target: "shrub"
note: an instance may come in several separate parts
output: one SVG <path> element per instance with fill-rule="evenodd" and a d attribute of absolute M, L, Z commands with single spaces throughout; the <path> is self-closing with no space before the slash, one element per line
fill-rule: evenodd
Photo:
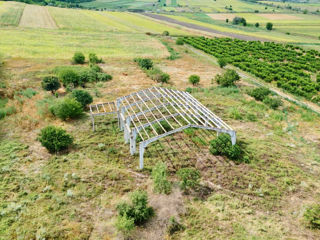
<path fill-rule="evenodd" d="M 55 91 L 61 87 L 59 86 L 61 86 L 59 81 L 57 77 L 53 76 L 48 76 L 44 77 L 41 84 L 43 89 L 47 91 L 51 91 L 52 93 L 53 95 Z"/>
<path fill-rule="evenodd" d="M 224 133 L 222 134 L 221 134 L 215 139 L 211 141 L 210 142 L 210 152 L 214 155 L 219 155 L 228 157 L 229 159 L 236 160 L 240 160 L 243 154 L 243 152 L 241 148 L 238 144 L 232 145 L 232 143 L 229 135 Z"/>
<path fill-rule="evenodd" d="M 193 85 L 197 85 L 200 81 L 200 77 L 197 75 L 192 75 L 187 79 L 189 79 L 189 83 L 191 83 Z"/>
<path fill-rule="evenodd" d="M 200 179 L 200 173 L 197 169 L 193 168 L 182 168 L 178 170 L 177 174 L 180 180 L 180 187 L 184 190 L 191 189 L 189 188 L 193 189 L 197 186 L 198 186 Z"/>
<path fill-rule="evenodd" d="M 220 86 L 226 87 L 235 86 L 235 82 L 240 80 L 240 77 L 235 70 L 232 70 L 228 69 L 223 75 L 217 74 L 219 75 L 216 75 L 215 79 Z"/>
<path fill-rule="evenodd" d="M 51 106 L 50 110 L 52 113 L 54 115 L 58 117 L 63 120 L 69 119 L 73 119 L 77 118 L 81 116 L 83 112 L 83 109 L 81 103 L 72 98 L 65 98 L 61 100 L 56 102 L 53 106 Z"/>
<path fill-rule="evenodd" d="M 219 58 L 218 61 L 219 66 L 222 68 L 227 65 L 227 61 L 223 58 Z"/>
<path fill-rule="evenodd" d="M 136 58 L 134 61 L 138 63 L 139 66 L 143 69 L 147 69 L 147 70 L 152 68 L 153 66 L 153 61 L 151 59 L 147 58 Z"/>
<path fill-rule="evenodd" d="M 258 101 L 263 101 L 270 93 L 271 95 L 271 91 L 267 88 L 265 87 L 258 87 L 260 88 L 256 88 L 251 91 L 248 92 L 249 95 L 253 97 Z"/>
<path fill-rule="evenodd" d="M 100 81 L 104 82 L 107 81 L 112 80 L 113 77 L 110 75 L 106 73 L 97 73 L 97 80 Z"/>
<path fill-rule="evenodd" d="M 184 43 L 183 38 L 179 38 L 176 40 L 176 44 L 179 45 L 184 45 Z"/>
<path fill-rule="evenodd" d="M 232 23 L 232 24 L 236 25 L 241 24 L 243 24 L 243 26 L 246 26 L 246 19 L 241 17 L 234 17 Z"/>
<path fill-rule="evenodd" d="M 80 69 L 74 70 L 78 75 L 78 84 L 84 87 L 87 82 L 96 82 L 98 78 L 98 73 L 92 69 L 90 68 L 82 68 Z"/>
<path fill-rule="evenodd" d="M 270 22 L 269 21 L 266 25 L 266 29 L 271 31 L 273 28 L 273 24 Z"/>
<path fill-rule="evenodd" d="M 265 99 L 264 97 L 263 103 L 270 107 L 271 108 L 275 110 L 283 104 L 280 98 L 276 98 L 266 97 Z"/>
<path fill-rule="evenodd" d="M 102 72 L 102 68 L 99 66 L 95 64 L 90 64 L 90 69 L 96 72 L 97 73 L 101 73 Z"/>
<path fill-rule="evenodd" d="M 164 83 L 168 83 L 170 79 L 170 75 L 167 75 L 169 74 L 163 72 L 158 68 L 155 67 L 146 71 L 147 75 L 153 80 L 157 82 Z"/>
<path fill-rule="evenodd" d="M 75 53 L 72 59 L 72 63 L 77 64 L 84 64 L 85 62 L 85 57 L 83 53 L 79 52 L 75 52 Z"/>
<path fill-rule="evenodd" d="M 230 22 L 229 21 L 229 19 L 226 19 L 226 23 Z"/>
<path fill-rule="evenodd" d="M 71 94 L 74 99 L 77 100 L 80 104 L 81 102 L 81 104 L 83 108 L 85 107 L 89 104 L 93 102 L 93 98 L 92 97 L 87 91 L 81 90 L 73 90 Z"/>
<path fill-rule="evenodd" d="M 131 203 L 131 204 L 126 203 L 126 202 L 122 203 L 117 206 L 117 210 L 120 217 L 125 217 L 129 219 L 132 219 L 135 225 L 140 225 L 144 223 L 151 218 L 154 214 L 154 210 L 150 207 L 147 206 L 148 202 L 147 192 L 143 191 L 138 191 L 140 190 L 133 192 L 130 197 Z"/>
<path fill-rule="evenodd" d="M 160 162 L 153 168 L 152 173 L 152 177 L 154 184 L 154 191 L 160 193 L 169 194 L 171 191 L 171 184 L 167 179 L 167 168 L 165 164 L 161 162 Z"/>
<path fill-rule="evenodd" d="M 258 23 L 259 22 L 255 23 L 255 27 L 257 27 L 257 28 L 261 25 Z"/>
<path fill-rule="evenodd" d="M 175 232 L 180 231 L 185 229 L 185 226 L 184 226 L 180 223 L 173 217 L 170 217 L 168 225 L 167 230 L 169 234 L 169 235 L 173 235 Z"/>
<path fill-rule="evenodd" d="M 72 85 L 76 87 L 77 86 L 79 85 L 80 79 L 79 75 L 78 74 L 75 70 L 66 68 L 66 69 L 61 70 L 59 73 L 59 78 L 63 84 L 64 86 L 68 86 Z"/>
<path fill-rule="evenodd" d="M 118 217 L 116 221 L 115 225 L 118 231 L 121 231 L 125 235 L 129 235 L 131 231 L 135 228 L 134 220 L 133 219 L 128 217 L 125 215 L 123 216 L 118 216 Z"/>
<path fill-rule="evenodd" d="M 320 229 L 320 204 L 315 204 L 313 205 L 308 207 L 305 212 L 304 215 L 304 217 L 310 226 L 310 227 L 318 229 Z"/>
<path fill-rule="evenodd" d="M 73 139 L 64 129 L 52 126 L 48 126 L 42 129 L 38 139 L 45 148 L 51 153 L 55 153 L 66 149 L 73 143 Z"/>
<path fill-rule="evenodd" d="M 92 64 L 103 63 L 103 62 L 102 58 L 98 58 L 96 54 L 94 53 L 89 53 L 89 63 Z"/>
<path fill-rule="evenodd" d="M 170 35 L 168 31 L 165 31 L 161 34 L 164 36 L 169 36 Z"/>

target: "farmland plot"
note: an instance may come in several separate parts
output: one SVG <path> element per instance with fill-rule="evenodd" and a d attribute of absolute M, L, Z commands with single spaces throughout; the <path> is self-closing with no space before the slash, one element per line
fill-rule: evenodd
<path fill-rule="evenodd" d="M 57 27 L 47 8 L 42 6 L 31 5 L 27 5 L 25 8 L 20 21 L 19 26 L 21 27 L 42 28 L 48 28 L 53 29 L 57 28 Z"/>
<path fill-rule="evenodd" d="M 25 4 L 17 2 L 6 2 L 1 4 L 0 13 L 0 26 L 17 26 L 19 23 Z"/>

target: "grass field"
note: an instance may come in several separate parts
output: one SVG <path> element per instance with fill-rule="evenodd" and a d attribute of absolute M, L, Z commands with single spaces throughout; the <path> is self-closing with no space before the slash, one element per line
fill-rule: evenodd
<path fill-rule="evenodd" d="M 157 3 L 153 0 L 96 0 L 98 1 L 87 2 L 81 3 L 82 6 L 87 7 L 104 8 L 118 10 L 135 9 L 139 8 L 140 9 L 150 10 L 154 8 L 153 4 Z"/>
<path fill-rule="evenodd" d="M 306 10 L 305 9 L 311 12 L 316 12 L 317 10 L 320 11 L 320 2 L 316 0 L 312 1 L 309 1 L 304 3 L 292 2 L 284 2 L 276 1 L 278 2 L 272 1 L 261 1 L 261 3 L 263 3 L 272 4 L 276 6 L 280 6 L 286 8 L 286 9 L 290 6 L 293 8 L 298 8 L 302 10 Z"/>
<path fill-rule="evenodd" d="M 17 2 L 0 2 L 0 26 L 16 26 L 18 25 L 23 11 L 25 6 L 25 4 Z"/>
<path fill-rule="evenodd" d="M 57 27 L 47 8 L 45 7 L 31 5 L 27 5 L 24 10 L 19 24 L 19 27 L 43 28 L 48 28 L 53 29 L 57 28 Z"/>

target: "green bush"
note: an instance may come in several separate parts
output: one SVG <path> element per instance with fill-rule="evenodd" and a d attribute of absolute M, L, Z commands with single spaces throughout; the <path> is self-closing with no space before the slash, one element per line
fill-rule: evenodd
<path fill-rule="evenodd" d="M 154 184 L 154 191 L 160 193 L 169 194 L 171 191 L 171 184 L 167 179 L 167 168 L 165 164 L 161 162 L 160 162 L 156 164 L 152 171 L 152 177 Z"/>
<path fill-rule="evenodd" d="M 258 23 L 259 22 L 255 23 L 255 27 L 257 27 L 257 28 L 261 25 Z"/>
<path fill-rule="evenodd" d="M 271 94 L 271 92 L 268 88 L 264 87 L 258 87 L 260 88 L 256 88 L 251 91 L 248 92 L 249 95 L 253 97 L 258 101 L 263 101 L 267 96 Z"/>
<path fill-rule="evenodd" d="M 144 191 L 138 191 L 140 190 L 133 192 L 130 197 L 131 203 L 129 204 L 125 202 L 118 205 L 117 208 L 118 213 L 120 217 L 125 217 L 128 219 L 132 219 L 135 225 L 140 225 L 144 223 L 150 219 L 154 214 L 154 209 L 153 211 L 152 207 L 148 207 L 148 200 L 147 193 Z"/>
<path fill-rule="evenodd" d="M 169 36 L 170 35 L 168 31 L 165 31 L 161 34 L 164 36 Z"/>
<path fill-rule="evenodd" d="M 168 231 L 169 235 L 173 235 L 175 232 L 180 231 L 185 229 L 185 226 L 184 226 L 177 221 L 174 217 L 170 217 L 167 229 L 167 233 Z"/>
<path fill-rule="evenodd" d="M 183 38 L 179 38 L 176 40 L 176 44 L 179 45 L 184 45 L 184 43 Z"/>
<path fill-rule="evenodd" d="M 59 78 L 65 87 L 66 86 L 70 86 L 70 85 L 75 87 L 79 85 L 80 79 L 79 75 L 75 70 L 66 68 L 66 69 L 61 70 L 59 73 Z"/>
<path fill-rule="evenodd" d="M 305 210 L 304 217 L 310 226 L 311 227 L 316 229 L 320 229 L 320 204 L 315 204 L 310 206 Z"/>
<path fill-rule="evenodd" d="M 147 69 L 147 70 L 152 68 L 153 66 L 153 61 L 151 59 L 147 58 L 136 58 L 134 61 L 138 63 L 139 66 L 143 69 Z"/>
<path fill-rule="evenodd" d="M 53 95 L 55 91 L 61 87 L 59 86 L 61 86 L 59 81 L 57 77 L 55 76 L 48 76 L 44 77 L 41 84 L 43 89 L 47 91 L 51 91 L 52 93 Z"/>
<path fill-rule="evenodd" d="M 266 25 L 266 29 L 270 31 L 273 29 L 273 24 L 270 22 L 269 21 Z"/>
<path fill-rule="evenodd" d="M 62 150 L 66 149 L 73 143 L 73 139 L 64 129 L 52 126 L 48 126 L 42 129 L 38 139 L 45 148 L 51 153 L 56 153 Z"/>
<path fill-rule="evenodd" d="M 197 75 L 191 75 L 190 77 L 189 75 L 188 81 L 189 79 L 189 83 L 191 83 L 193 85 L 197 85 L 200 81 L 200 77 Z"/>
<path fill-rule="evenodd" d="M 75 64 L 84 64 L 85 62 L 85 57 L 83 53 L 79 52 L 75 52 L 75 53 L 72 59 L 72 63 Z"/>
<path fill-rule="evenodd" d="M 102 69 L 99 65 L 95 64 L 90 64 L 90 69 L 96 72 L 96 73 L 100 73 L 104 71 Z"/>
<path fill-rule="evenodd" d="M 97 80 L 100 81 L 104 82 L 112 80 L 113 77 L 110 75 L 106 73 L 97 73 Z"/>
<path fill-rule="evenodd" d="M 227 69 L 227 70 L 223 75 L 217 74 L 215 78 L 216 82 L 220 85 L 224 87 L 226 87 L 235 86 L 235 82 L 240 80 L 240 77 L 235 70 L 233 70 Z"/>
<path fill-rule="evenodd" d="M 183 190 L 192 189 L 193 189 L 198 186 L 198 185 L 200 181 L 200 173 L 197 169 L 193 168 L 182 168 L 178 170 L 177 174 L 180 180 L 180 186 Z"/>
<path fill-rule="evenodd" d="M 83 108 L 84 108 L 89 104 L 93 102 L 93 98 L 92 97 L 87 91 L 81 90 L 73 90 L 71 94 L 73 98 L 79 102 L 79 104 L 80 102 Z"/>
<path fill-rule="evenodd" d="M 219 66 L 222 68 L 227 65 L 227 61 L 223 58 L 219 58 L 218 61 Z"/>
<path fill-rule="evenodd" d="M 131 231 L 135 228 L 134 220 L 132 218 L 128 218 L 125 214 L 124 216 L 118 216 L 117 220 L 116 221 L 115 225 L 118 231 L 122 232 L 125 236 L 129 235 Z"/>
<path fill-rule="evenodd" d="M 280 98 L 278 98 L 266 97 L 265 99 L 264 97 L 263 103 L 270 107 L 271 108 L 275 110 L 283 104 Z"/>
<path fill-rule="evenodd" d="M 224 133 L 222 134 L 221 134 L 215 139 L 211 141 L 210 142 L 210 152 L 214 155 L 219 155 L 228 157 L 230 159 L 240 161 L 242 157 L 243 153 L 242 149 L 241 148 L 238 144 L 232 145 L 232 143 L 229 135 Z"/>
<path fill-rule="evenodd" d="M 84 87 L 87 82 L 93 83 L 91 82 L 96 82 L 98 78 L 98 73 L 95 71 L 89 68 L 82 68 L 75 70 L 79 77 L 78 84 Z"/>
<path fill-rule="evenodd" d="M 71 119 L 75 119 L 80 117 L 83 113 L 83 109 L 81 103 L 80 103 L 76 100 L 72 98 L 65 98 L 58 101 L 52 106 L 51 105 L 50 110 L 53 115 L 58 117 L 63 120 Z"/>
<path fill-rule="evenodd" d="M 98 58 L 96 54 L 94 53 L 89 53 L 89 63 L 92 64 L 103 63 L 103 62 L 102 58 Z"/>
<path fill-rule="evenodd" d="M 170 79 L 170 75 L 161 71 L 159 68 L 154 67 L 146 71 L 147 75 L 153 80 L 160 83 L 168 83 Z"/>

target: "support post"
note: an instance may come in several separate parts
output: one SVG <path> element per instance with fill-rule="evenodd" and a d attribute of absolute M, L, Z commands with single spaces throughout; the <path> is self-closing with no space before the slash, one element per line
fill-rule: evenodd
<path fill-rule="evenodd" d="M 134 155 L 136 151 L 136 141 L 137 133 L 135 129 L 131 132 L 130 141 L 130 151 L 131 155 Z"/>
<path fill-rule="evenodd" d="M 233 145 L 237 144 L 236 143 L 236 132 L 234 131 L 229 131 L 228 134 L 230 135 L 232 144 Z"/>
<path fill-rule="evenodd" d="M 127 130 L 130 129 L 131 122 L 129 117 L 125 120 L 126 122 L 124 128 L 124 133 L 125 143 L 128 143 L 130 138 L 131 138 L 130 134 L 131 133 Z"/>
<path fill-rule="evenodd" d="M 93 115 L 91 115 L 92 125 L 93 129 L 93 133 L 95 130 L 95 124 Z"/>
<path fill-rule="evenodd" d="M 140 156 L 139 157 L 139 169 L 143 169 L 144 167 L 144 156 L 145 146 L 144 142 L 140 142 L 139 147 L 139 152 Z"/>

